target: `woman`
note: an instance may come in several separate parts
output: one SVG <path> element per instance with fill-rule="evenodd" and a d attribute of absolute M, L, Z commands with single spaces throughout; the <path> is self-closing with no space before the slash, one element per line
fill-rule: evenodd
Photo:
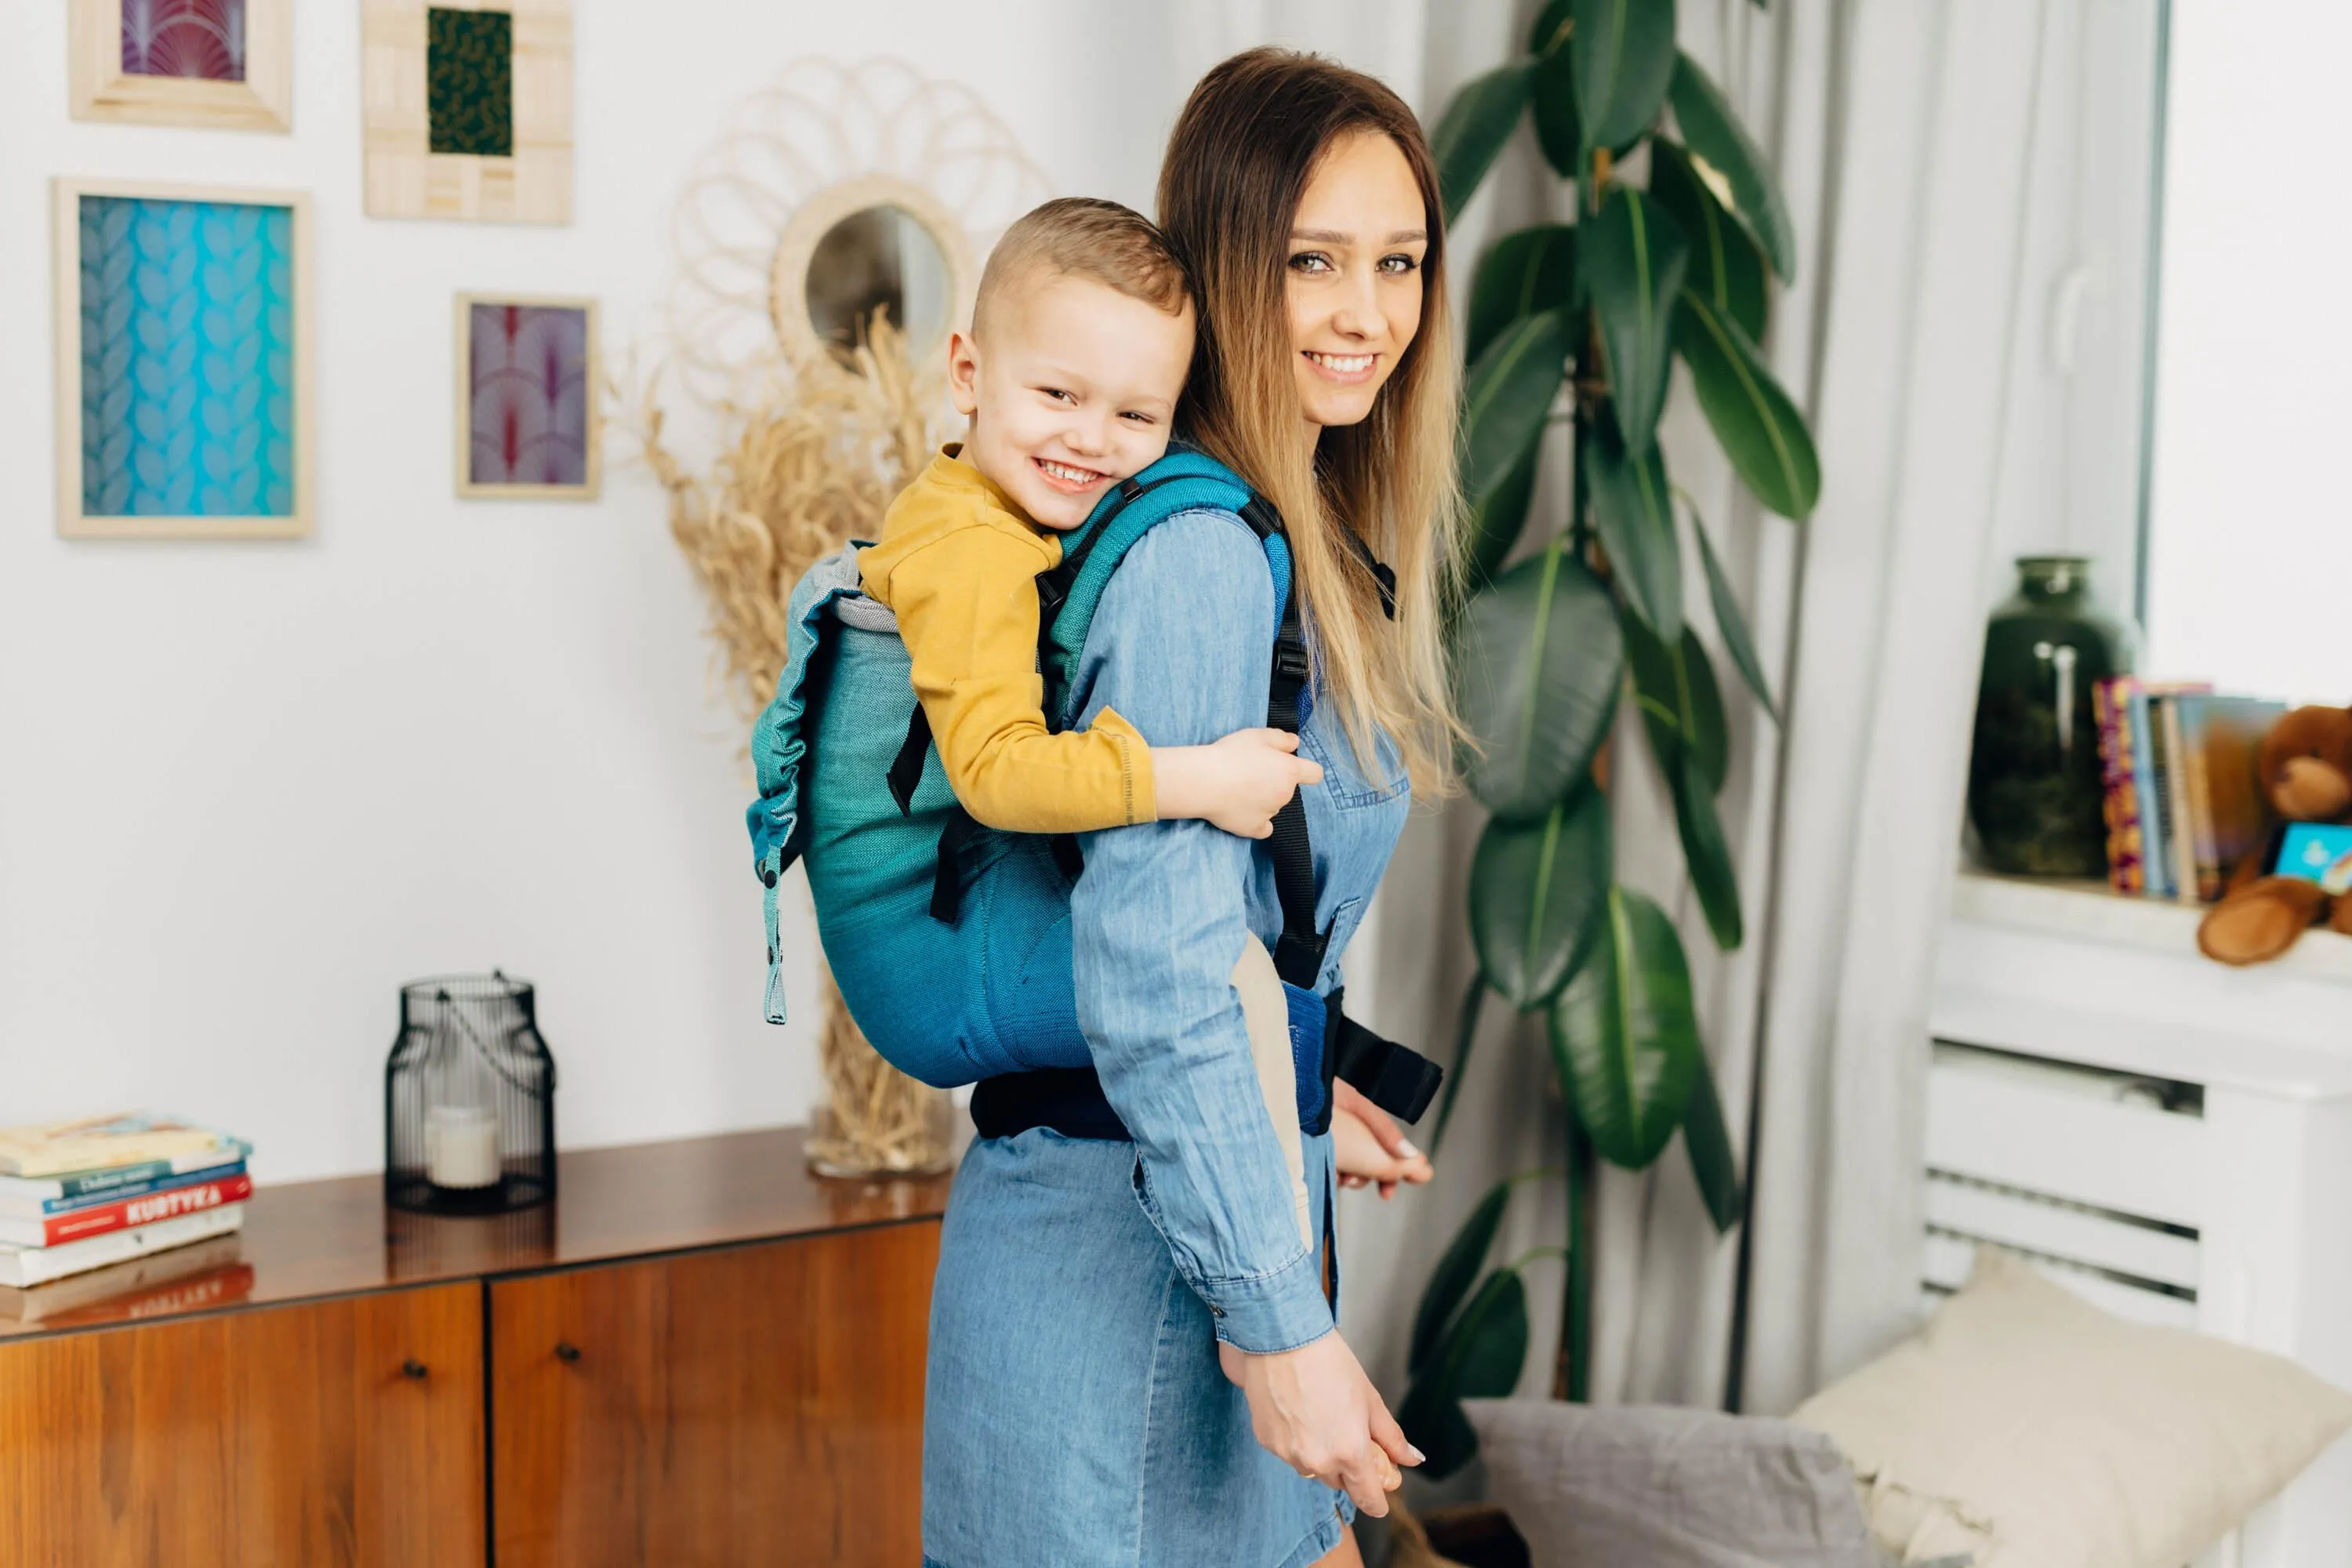
<path fill-rule="evenodd" d="M 1089 1135 L 1084 1117 L 1006 1118 L 1002 1108 L 1045 1074 L 988 1080 L 974 1096 L 983 1134 L 965 1157 L 945 1221 L 934 1300 L 926 1415 L 924 1547 L 931 1568 L 1095 1568 L 1096 1564 L 1286 1568 L 1357 1562 L 1345 1525 L 1358 1507 L 1378 1514 L 1412 1451 L 1333 1326 L 1321 1249 L 1303 1247 L 1229 977 L 1248 932 L 1273 942 L 1283 923 L 1264 848 L 1194 822 L 1164 822 L 1091 835 L 1071 905 L 1078 1010 L 1100 1077 L 1084 1081 L 1132 1141 Z M 1434 169 L 1417 121 L 1386 87 L 1317 58 L 1264 48 L 1226 60 L 1198 85 L 1172 135 L 1160 179 L 1160 219 L 1195 272 L 1202 331 L 1180 424 L 1188 437 L 1246 479 L 1286 519 L 1317 667 L 1300 731 L 1327 782 L 1304 793 L 1327 947 L 1318 991 L 1337 985 L 1340 956 L 1385 867 L 1415 786 L 1441 788 L 1453 736 L 1438 647 L 1439 573 L 1453 556 L 1454 362 Z M 1132 548 L 1099 601 L 1078 676 L 1088 711 L 1113 705 L 1160 744 L 1198 742 L 1265 720 L 1276 606 L 1265 552 L 1238 517 L 1204 510 L 1164 521 Z M 1328 1225 L 1332 1165 L 1328 1137 L 1307 1140 L 1317 1228 Z M 1350 529 L 1397 573 L 1393 624 L 1372 573 L 1338 534 Z"/>

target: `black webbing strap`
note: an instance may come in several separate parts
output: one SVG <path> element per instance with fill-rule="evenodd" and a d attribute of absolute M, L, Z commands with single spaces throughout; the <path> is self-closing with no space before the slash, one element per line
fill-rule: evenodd
<path fill-rule="evenodd" d="M 1302 799 L 1296 791 L 1274 816 L 1268 846 L 1285 927 L 1272 952 L 1278 976 L 1289 984 L 1311 991 L 1319 977 L 1328 934 L 1315 924 L 1316 888 L 1311 845 Z M 1300 699 L 1312 668 L 1305 643 L 1294 564 L 1291 590 L 1286 596 L 1274 647 L 1266 726 L 1296 734 L 1300 725 Z M 1239 513 L 1262 540 L 1286 536 L 1279 515 L 1261 498 L 1253 496 Z"/>
<path fill-rule="evenodd" d="M 1176 475 L 1144 483 L 1130 476 L 1117 486 L 1118 503 L 1094 521 L 1076 545 L 1066 551 L 1055 566 L 1035 576 L 1039 603 L 1038 642 L 1040 668 L 1045 668 L 1045 656 L 1057 616 L 1096 544 L 1128 505 L 1151 490 L 1187 476 Z M 1049 729 L 1059 729 L 1050 707 L 1045 716 Z"/>
<path fill-rule="evenodd" d="M 1405 1123 L 1416 1122 L 1426 1111 L 1443 1081 L 1443 1069 L 1416 1052 L 1380 1036 L 1344 1014 L 1344 989 L 1335 989 L 1326 999 L 1323 1068 L 1326 1094 L 1324 1119 L 1327 1124 L 1331 1107 L 1330 1087 L 1334 1079 L 1349 1082 L 1380 1109 Z"/>
<path fill-rule="evenodd" d="M 913 710 L 905 738 L 887 773 L 888 789 L 903 816 L 910 815 L 912 798 L 919 784 L 927 753 L 931 744 L 932 733 L 926 710 L 919 702 Z"/>
<path fill-rule="evenodd" d="M 1348 527 L 1341 526 L 1338 531 L 1360 563 L 1374 579 L 1380 593 L 1384 616 L 1393 622 L 1396 613 L 1396 576 L 1392 568 L 1378 559 L 1368 544 Z"/>
<path fill-rule="evenodd" d="M 961 889 L 960 858 L 961 850 L 980 826 L 959 804 L 951 808 L 939 839 L 934 880 L 929 913 L 942 923 L 954 924 L 959 914 Z"/>

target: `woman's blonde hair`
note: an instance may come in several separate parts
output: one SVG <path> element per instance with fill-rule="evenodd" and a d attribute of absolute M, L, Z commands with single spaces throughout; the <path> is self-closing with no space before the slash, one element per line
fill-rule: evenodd
<path fill-rule="evenodd" d="M 1377 79 L 1313 55 L 1265 47 L 1227 58 L 1196 85 L 1172 132 L 1159 181 L 1160 222 L 1192 273 L 1201 330 L 1177 426 L 1191 439 L 1242 476 L 1282 513 L 1288 531 L 1323 692 L 1336 702 L 1359 759 L 1370 770 L 1375 726 L 1395 737 L 1417 794 L 1448 793 L 1457 727 L 1449 696 L 1441 632 L 1443 606 L 1454 589 L 1461 511 L 1455 482 L 1458 363 L 1446 287 L 1442 203 L 1428 142 L 1410 109 Z M 1368 132 L 1388 136 L 1410 164 L 1428 216 L 1422 318 L 1416 335 L 1360 425 L 1325 427 L 1309 458 L 1302 444 L 1286 295 L 1291 225 L 1318 160 L 1343 137 Z M 1396 573 L 1396 620 L 1389 625 L 1371 571 L 1335 531 L 1345 528 Z"/>

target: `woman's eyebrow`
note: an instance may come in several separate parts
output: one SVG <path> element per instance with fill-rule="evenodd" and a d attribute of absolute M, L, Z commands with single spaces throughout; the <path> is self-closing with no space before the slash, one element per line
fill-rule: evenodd
<path fill-rule="evenodd" d="M 1292 232 L 1291 237 L 1296 240 L 1343 245 L 1354 244 L 1356 236 L 1339 231 L 1299 229 Z M 1396 231 L 1388 236 L 1385 243 L 1392 245 L 1427 240 L 1425 229 L 1413 228 Z"/>

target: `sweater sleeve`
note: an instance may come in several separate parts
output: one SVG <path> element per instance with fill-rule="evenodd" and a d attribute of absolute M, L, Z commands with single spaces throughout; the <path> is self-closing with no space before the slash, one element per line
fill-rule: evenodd
<path fill-rule="evenodd" d="M 910 656 L 913 684 L 927 714 L 950 784 L 972 818 L 992 828 L 1023 833 L 1080 833 L 1152 821 L 1158 814 L 1149 748 L 1134 726 L 1113 710 L 1098 711 L 1087 729 L 1054 733 L 1044 721 L 1043 684 L 1036 664 L 1039 612 L 1034 575 L 1046 563 L 1036 548 L 992 527 L 960 528 L 898 560 L 889 574 L 889 601 Z"/>

